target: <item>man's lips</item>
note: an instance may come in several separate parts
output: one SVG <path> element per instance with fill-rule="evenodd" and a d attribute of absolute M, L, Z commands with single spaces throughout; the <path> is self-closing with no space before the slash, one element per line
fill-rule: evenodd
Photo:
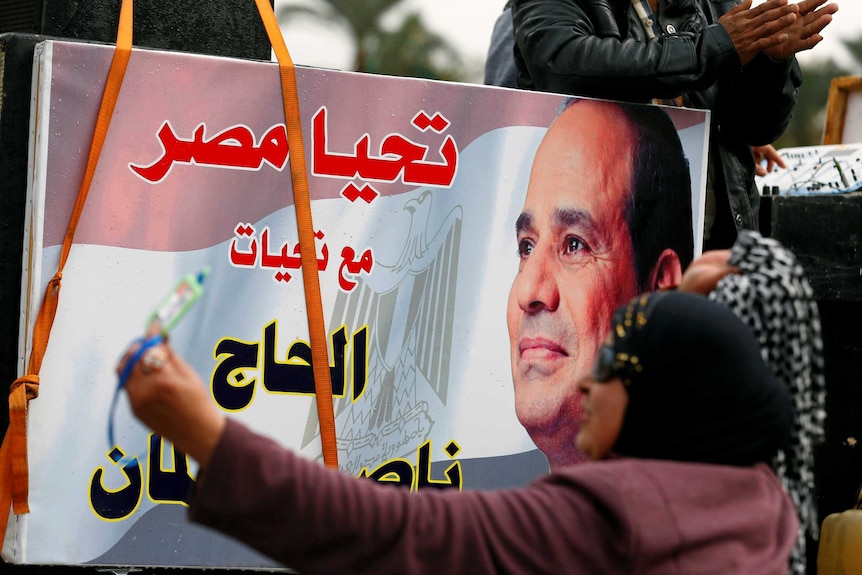
<path fill-rule="evenodd" d="M 566 350 L 559 344 L 552 340 L 540 337 L 522 338 L 519 342 L 519 353 L 522 359 L 557 359 L 568 356 Z"/>

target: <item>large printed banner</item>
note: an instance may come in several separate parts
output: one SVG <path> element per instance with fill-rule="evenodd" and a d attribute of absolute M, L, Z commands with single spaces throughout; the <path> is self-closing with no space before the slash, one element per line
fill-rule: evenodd
<path fill-rule="evenodd" d="M 321 457 L 279 72 L 276 64 L 184 54 L 134 51 L 64 275 L 59 309 L 41 372 L 41 390 L 29 413 L 30 514 L 12 518 L 3 550 L 5 560 L 18 563 L 271 568 L 278 566 L 247 548 L 186 522 L 187 497 L 197 472 L 195 464 L 136 421 L 122 395 L 116 412 L 114 444 L 108 445 L 109 409 L 116 384 L 115 365 L 127 345 L 142 334 L 148 315 L 184 274 L 210 268 L 201 300 L 171 334 L 171 345 L 199 371 L 215 402 L 226 413 L 313 460 Z M 297 77 L 333 387 L 340 468 L 347 473 L 416 490 L 490 488 L 523 485 L 549 466 L 515 416 L 506 317 L 508 293 L 519 264 L 515 233 L 536 149 L 566 99 L 561 96 L 478 86 L 300 68 Z M 40 297 L 57 267 L 61 245 L 81 182 L 112 48 L 50 40 L 39 46 L 36 56 L 19 373 L 23 371 Z M 671 109 L 691 170 L 695 239 L 700 240 L 708 119 L 706 112 Z"/>

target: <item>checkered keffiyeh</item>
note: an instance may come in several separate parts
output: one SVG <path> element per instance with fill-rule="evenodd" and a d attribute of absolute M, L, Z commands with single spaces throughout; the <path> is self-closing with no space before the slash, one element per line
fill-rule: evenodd
<path fill-rule="evenodd" d="M 793 254 L 778 242 L 751 231 L 741 231 L 731 253 L 728 263 L 738 268 L 741 273 L 728 275 L 718 283 L 710 298 L 728 306 L 751 328 L 760 344 L 762 356 L 772 368 L 776 376 L 789 386 L 795 400 L 796 420 L 788 446 L 779 452 L 772 464 L 797 509 L 800 523 L 798 538 L 791 560 L 791 573 L 802 575 L 806 572 L 806 532 L 816 539 L 819 533 L 814 484 L 814 447 L 824 440 L 825 404 L 825 386 L 820 318 L 812 290 Z"/>

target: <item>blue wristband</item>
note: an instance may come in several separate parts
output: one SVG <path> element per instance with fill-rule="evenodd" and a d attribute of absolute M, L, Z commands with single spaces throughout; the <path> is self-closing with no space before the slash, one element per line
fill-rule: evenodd
<path fill-rule="evenodd" d="M 125 387 L 127 381 L 134 367 L 147 350 L 163 342 L 165 337 L 161 334 L 158 334 L 147 339 L 141 338 L 134 341 L 141 344 L 141 345 L 129 359 L 118 377 L 118 381 L 110 407 L 109 411 L 108 426 L 108 438 L 109 450 L 115 448 L 114 437 L 114 419 L 116 407 L 121 390 Z"/>

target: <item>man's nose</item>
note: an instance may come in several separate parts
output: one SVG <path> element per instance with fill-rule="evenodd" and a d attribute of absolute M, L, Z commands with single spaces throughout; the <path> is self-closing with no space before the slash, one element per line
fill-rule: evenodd
<path fill-rule="evenodd" d="M 518 285 L 518 298 L 521 309 L 526 312 L 551 311 L 556 310 L 559 304 L 559 293 L 555 268 L 552 257 L 548 254 L 535 249 L 525 261 L 520 272 L 517 277 Z"/>

